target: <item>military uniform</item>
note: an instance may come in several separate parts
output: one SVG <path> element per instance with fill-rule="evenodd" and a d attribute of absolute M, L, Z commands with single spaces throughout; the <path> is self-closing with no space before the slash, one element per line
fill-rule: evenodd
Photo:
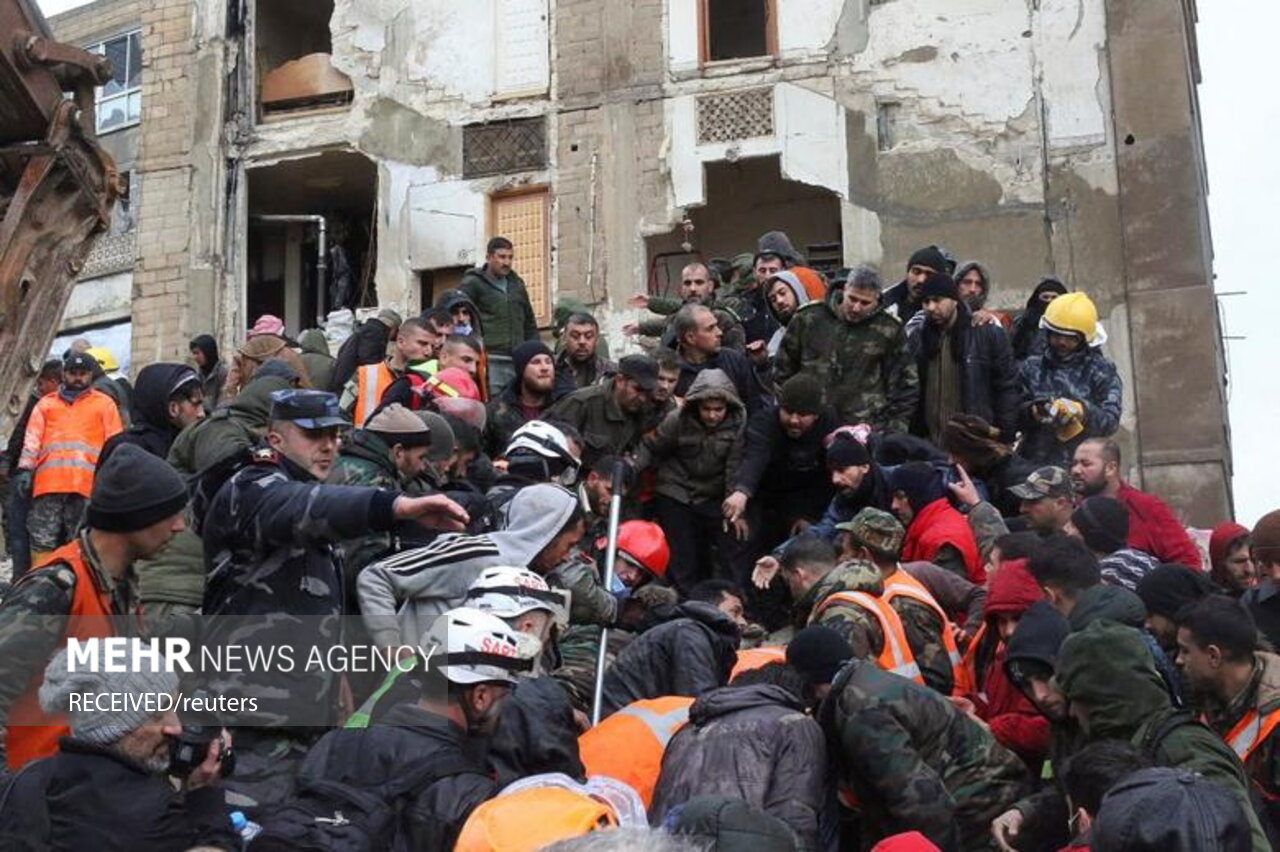
<path fill-rule="evenodd" d="M 650 297 L 648 310 L 663 317 L 644 320 L 638 324 L 638 332 L 643 336 L 660 338 L 662 345 L 670 346 L 674 341 L 674 335 L 671 329 L 671 318 L 686 302 L 672 297 Z M 745 333 L 740 319 L 737 314 L 722 305 L 716 295 L 704 304 L 711 309 L 722 332 L 721 345 L 742 352 L 745 347 Z"/>
<path fill-rule="evenodd" d="M 558 390 L 567 393 L 597 384 L 616 370 L 616 364 L 597 354 L 587 361 L 581 363 L 573 361 L 566 352 L 563 351 L 555 357 L 555 373 Z"/>
<path fill-rule="evenodd" d="M 56 559 L 28 572 L 6 594 L 0 606 L 0 720 L 11 723 L 11 711 L 18 700 L 34 681 L 37 686 L 50 659 L 64 643 L 76 593 L 77 575 L 64 560 Z M 82 558 L 96 587 L 107 594 L 117 635 L 136 635 L 140 632 L 137 619 L 138 597 L 136 575 L 131 571 L 118 581 L 114 580 L 102 565 L 88 538 L 88 531 L 82 529 L 76 538 Z"/>
<path fill-rule="evenodd" d="M 834 405 L 842 423 L 868 423 L 880 429 L 906 431 L 918 404 L 919 390 L 916 367 L 909 352 L 902 324 L 881 309 L 858 323 L 847 322 L 827 303 L 814 302 L 800 308 L 790 322 L 783 337 L 774 368 L 775 383 L 780 384 L 799 372 L 811 373 L 827 390 L 827 403 Z"/>
<path fill-rule="evenodd" d="M 931 689 L 883 671 L 869 661 L 853 660 L 836 677 L 818 715 L 830 741 L 839 743 L 836 758 L 841 784 L 854 794 L 863 812 L 864 841 L 874 842 L 882 837 L 909 830 L 919 831 L 942 849 L 988 849 L 990 822 L 1033 788 L 1022 760 L 999 744 L 985 727 L 973 720 Z"/>
<path fill-rule="evenodd" d="M 561 420 L 576 428 L 583 437 L 583 464 L 588 467 L 605 455 L 627 453 L 638 447 L 645 425 L 644 413 L 632 414 L 624 413 L 615 401 L 612 382 L 578 390 L 558 402 L 546 413 L 547 419 Z"/>

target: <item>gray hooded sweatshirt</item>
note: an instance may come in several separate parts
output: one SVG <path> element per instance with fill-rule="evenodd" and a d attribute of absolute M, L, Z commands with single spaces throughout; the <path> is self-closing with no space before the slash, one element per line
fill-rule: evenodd
<path fill-rule="evenodd" d="M 506 529 L 485 535 L 446 534 L 425 547 L 411 549 L 365 567 L 357 579 L 357 590 L 364 622 L 375 643 L 381 646 L 418 643 L 440 613 L 461 605 L 470 586 L 484 568 L 502 566 L 528 568 L 531 562 L 562 530 L 578 504 L 576 496 L 564 488 L 549 484 L 537 484 L 522 489 L 510 500 Z"/>

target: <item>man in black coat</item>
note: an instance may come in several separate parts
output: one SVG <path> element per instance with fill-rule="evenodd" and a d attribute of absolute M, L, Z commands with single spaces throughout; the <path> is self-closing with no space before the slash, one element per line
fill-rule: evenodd
<path fill-rule="evenodd" d="M 740 352 L 722 347 L 723 332 L 715 315 L 709 308 L 699 304 L 686 304 L 672 318 L 675 348 L 679 356 L 680 373 L 675 390 L 675 396 L 683 398 L 688 392 L 698 374 L 705 369 L 721 369 L 730 379 L 749 416 L 763 407 L 762 384 L 748 358 Z"/>
<path fill-rule="evenodd" d="M 921 287 L 922 310 L 926 321 L 908 327 L 908 345 L 916 361 L 921 391 L 911 431 L 940 445 L 947 421 L 957 414 L 974 414 L 1000 429 L 1006 440 L 1011 442 L 1016 432 L 1019 397 L 1016 367 L 1007 336 L 998 324 L 973 325 L 970 309 L 960 300 L 956 284 L 948 275 L 935 273 L 928 276 Z"/>
<path fill-rule="evenodd" d="M 335 358 L 329 390 L 340 394 L 360 366 L 380 363 L 386 359 L 389 342 L 398 334 L 402 320 L 398 313 L 390 309 L 384 309 L 375 316 L 360 324 L 340 347 Z"/>
<path fill-rule="evenodd" d="M 139 373 L 134 387 L 132 421 L 128 429 L 110 438 L 104 445 L 98 460 L 99 470 L 114 450 L 123 443 L 135 444 L 161 459 L 166 459 L 179 431 L 205 417 L 203 387 L 196 370 L 183 364 L 158 362 L 146 366 Z"/>
<path fill-rule="evenodd" d="M 89 670 L 82 663 L 70 672 L 65 650 L 49 663 L 39 697 L 47 713 L 66 713 L 72 735 L 61 739 L 57 755 L 32 763 L 14 779 L 0 810 L 0 846 L 58 851 L 93 849 L 108 852 L 183 852 L 194 847 L 239 850 L 219 783 L 222 753 L 232 745 L 225 732 L 211 742 L 201 761 L 174 789 L 168 778 L 171 743 L 183 729 L 174 711 L 167 712 L 158 720 L 148 712 L 146 700 L 178 691 L 177 677 L 166 672 L 132 671 L 110 674 Z M 7 845 L 19 839 L 28 845 Z"/>
<path fill-rule="evenodd" d="M 742 672 L 727 686 L 704 694 L 689 708 L 689 724 L 678 731 L 666 748 L 650 811 L 652 821 L 661 822 L 668 812 L 698 796 L 721 795 L 742 800 L 785 822 L 798 835 L 802 849 L 820 849 L 819 829 L 827 791 L 827 750 L 822 727 L 806 713 L 806 680 L 798 671 L 781 663 L 770 663 L 760 668 Z"/>
<path fill-rule="evenodd" d="M 606 716 L 637 700 L 677 695 L 695 697 L 725 684 L 735 663 L 740 631 L 746 624 L 743 614 L 743 592 L 725 581 L 707 580 L 691 589 L 688 601 L 671 609 L 667 620 L 647 630 L 629 643 L 605 674 L 603 686 L 603 712 Z"/>

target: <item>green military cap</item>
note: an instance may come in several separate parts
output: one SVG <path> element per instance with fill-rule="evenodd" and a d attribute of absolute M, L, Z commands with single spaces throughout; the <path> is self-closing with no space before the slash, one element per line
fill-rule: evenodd
<path fill-rule="evenodd" d="M 1031 473 L 1023 483 L 1009 488 L 1010 493 L 1023 500 L 1036 500 L 1060 497 L 1073 497 L 1072 484 L 1066 471 L 1057 466 L 1046 466 L 1038 469 Z"/>
<path fill-rule="evenodd" d="M 891 553 L 900 552 L 905 536 L 905 530 L 899 521 L 890 513 L 874 508 L 869 507 L 861 510 L 851 520 L 836 525 L 835 529 L 848 532 L 860 543 L 875 550 Z"/>

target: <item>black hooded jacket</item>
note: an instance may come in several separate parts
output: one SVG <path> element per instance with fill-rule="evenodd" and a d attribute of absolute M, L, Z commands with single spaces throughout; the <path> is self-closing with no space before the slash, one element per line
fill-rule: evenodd
<path fill-rule="evenodd" d="M 1014 356 L 1019 362 L 1043 350 L 1045 341 L 1040 333 L 1040 320 L 1043 316 L 1047 305 L 1040 300 L 1043 293 L 1053 291 L 1061 295 L 1067 293 L 1067 288 L 1058 280 L 1051 278 L 1044 278 L 1036 287 L 1028 299 L 1024 311 L 1015 318 L 1011 342 Z"/>
<path fill-rule="evenodd" d="M 98 466 L 99 470 L 115 448 L 125 443 L 134 444 L 162 459 L 167 458 L 171 446 L 180 431 L 170 420 L 168 412 L 169 399 L 174 390 L 187 381 L 199 382 L 199 376 L 193 368 L 182 364 L 161 362 L 148 365 L 139 372 L 132 399 L 133 409 L 131 424 L 127 430 L 114 436 L 105 443 L 99 457 Z"/>
<path fill-rule="evenodd" d="M 603 686 L 604 715 L 608 715 L 637 700 L 676 695 L 695 697 L 725 684 L 735 663 L 739 634 L 736 624 L 716 607 L 704 602 L 689 601 L 674 608 L 674 618 L 644 632 L 630 643 L 605 674 Z"/>

